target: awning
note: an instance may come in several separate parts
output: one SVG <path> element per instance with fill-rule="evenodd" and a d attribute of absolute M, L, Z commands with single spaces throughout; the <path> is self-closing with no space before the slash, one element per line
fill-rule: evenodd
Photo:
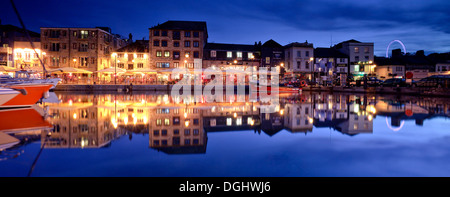
<path fill-rule="evenodd" d="M 121 68 L 110 67 L 110 68 L 103 69 L 98 71 L 94 71 L 96 72 L 101 73 L 122 73 L 126 72 L 126 70 Z"/>
<path fill-rule="evenodd" d="M 12 67 L 4 66 L 0 66 L 0 72 L 14 72 L 20 70 Z"/>
<path fill-rule="evenodd" d="M 50 70 L 49 72 L 52 73 L 59 73 L 57 72 L 66 73 L 93 73 L 90 71 L 81 69 L 70 67 L 62 67 L 64 68 L 59 68 Z"/>

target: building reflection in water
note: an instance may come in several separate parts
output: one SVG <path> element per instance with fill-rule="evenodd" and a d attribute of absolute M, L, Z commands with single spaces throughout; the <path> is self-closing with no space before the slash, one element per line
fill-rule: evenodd
<path fill-rule="evenodd" d="M 169 154 L 184 154 L 205 153 L 208 139 L 207 134 L 211 132 L 248 131 L 263 132 L 271 137 L 284 130 L 294 134 L 301 133 L 305 135 L 321 128 L 330 128 L 347 135 L 352 136 L 363 133 L 374 133 L 373 126 L 375 117 L 385 119 L 388 127 L 394 131 L 400 131 L 405 121 L 414 120 L 417 125 L 422 126 L 425 120 L 437 117 L 450 117 L 449 99 L 443 98 L 391 97 L 387 95 L 356 95 L 306 92 L 302 94 L 280 95 L 280 103 L 275 106 L 275 113 L 261 113 L 261 104 L 254 100 L 249 100 L 248 94 L 242 98 L 224 98 L 226 102 L 216 103 L 207 103 L 205 97 L 171 97 L 166 94 L 139 94 L 135 95 L 123 94 L 80 94 L 60 93 L 56 95 L 56 101 L 46 102 L 21 116 L 25 117 L 35 116 L 34 111 L 40 111 L 39 118 L 44 127 L 29 125 L 28 130 L 33 129 L 40 133 L 41 143 L 47 148 L 97 148 L 109 146 L 112 141 L 126 135 L 131 138 L 133 134 L 149 134 L 149 148 Z M 3 128 L 1 132 L 0 141 L 5 149 L 18 144 L 21 138 L 17 131 L 13 136 L 10 129 Z M 4 117 L 11 116 L 12 112 L 0 111 Z M 12 127 L 18 127 L 25 124 L 15 123 Z"/>

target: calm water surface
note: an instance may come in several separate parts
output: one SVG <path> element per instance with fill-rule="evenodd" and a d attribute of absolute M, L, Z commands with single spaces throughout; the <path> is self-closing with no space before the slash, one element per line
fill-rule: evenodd
<path fill-rule="evenodd" d="M 101 94 L 53 93 L 45 102 L 30 109 L 0 111 L 1 122 L 0 141 L 0 177 L 31 176 L 90 176 L 127 176 L 164 177 L 168 176 L 187 177 L 207 176 L 240 177 L 246 176 L 261 177 L 381 176 L 450 176 L 450 100 L 443 98 L 396 97 L 387 95 L 366 95 L 315 93 L 280 95 L 280 102 L 275 113 L 261 113 L 261 103 L 246 98 L 245 102 L 206 103 L 200 98 L 173 98 L 163 93 L 133 94 Z M 6 121 L 12 117 L 21 117 L 20 121 Z"/>

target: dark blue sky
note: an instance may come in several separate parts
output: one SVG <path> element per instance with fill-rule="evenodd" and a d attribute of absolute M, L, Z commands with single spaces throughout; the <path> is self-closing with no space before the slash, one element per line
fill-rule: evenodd
<path fill-rule="evenodd" d="M 407 51 L 413 53 L 418 50 L 425 50 L 426 53 L 450 51 L 450 0 L 432 0 L 428 1 L 418 0 L 399 1 L 389 0 L 344 0 L 340 1 L 332 0 L 209 0 L 183 1 L 176 0 L 162 1 L 127 1 L 111 0 L 107 1 L 85 0 L 44 0 L 40 1 L 20 0 L 14 0 L 28 29 L 39 32 L 40 27 L 62 27 L 80 26 L 84 27 L 107 26 L 111 27 L 113 32 L 126 36 L 131 32 L 134 39 L 148 39 L 148 28 L 168 20 L 183 20 L 206 21 L 208 26 L 209 42 L 224 43 L 252 44 L 256 41 L 265 41 L 273 39 L 283 45 L 293 42 L 313 42 L 315 47 L 328 47 L 332 44 L 351 39 L 355 39 L 365 42 L 375 42 L 375 55 L 383 56 L 387 46 L 391 40 L 399 39 L 406 45 Z M 20 25 L 9 1 L 5 0 L 0 3 L 0 17 L 3 24 Z M 391 48 L 400 48 L 400 44 L 393 44 Z"/>

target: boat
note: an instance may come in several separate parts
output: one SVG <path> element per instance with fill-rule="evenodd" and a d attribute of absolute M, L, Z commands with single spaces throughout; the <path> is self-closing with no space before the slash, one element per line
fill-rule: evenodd
<path fill-rule="evenodd" d="M 302 89 L 301 88 L 289 87 L 280 87 L 279 84 L 271 84 L 263 82 L 260 83 L 259 81 L 251 81 L 250 84 L 250 90 L 253 92 L 264 92 L 291 93 L 301 93 Z"/>
<path fill-rule="evenodd" d="M 24 107 L 28 107 L 36 104 L 39 100 L 45 96 L 52 86 L 52 84 L 47 84 L 41 83 L 43 84 L 33 83 L 20 83 L 16 84 L 8 84 L 0 88 L 0 108 L 9 108 Z"/>
<path fill-rule="evenodd" d="M 60 81 L 63 81 L 59 78 L 47 78 L 43 79 L 37 78 L 30 72 L 26 70 L 15 71 L 15 77 L 12 77 L 8 75 L 4 75 L 0 76 L 0 84 L 14 84 L 27 83 L 46 84 L 52 84 L 51 90 L 52 89 L 54 89 Z"/>

